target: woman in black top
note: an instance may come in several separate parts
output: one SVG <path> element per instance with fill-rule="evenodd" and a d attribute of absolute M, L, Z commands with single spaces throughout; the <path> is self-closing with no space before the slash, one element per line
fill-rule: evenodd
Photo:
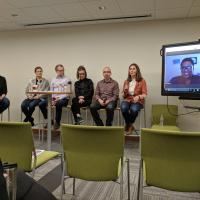
<path fill-rule="evenodd" d="M 1 76 L 0 77 L 0 113 L 1 113 L 9 107 L 10 103 L 9 99 L 6 97 L 7 91 L 7 85 L 5 77 Z"/>
<path fill-rule="evenodd" d="M 94 89 L 92 80 L 87 78 L 87 74 L 86 70 L 84 66 L 79 66 L 77 70 L 77 79 L 79 79 L 80 80 L 76 81 L 74 86 L 75 88 L 75 96 L 77 96 L 73 98 L 72 101 L 71 109 L 74 117 L 75 123 L 77 125 L 83 122 L 84 121 L 81 116 L 80 112 L 80 108 L 83 107 L 89 106 L 91 104 L 94 92 Z"/>

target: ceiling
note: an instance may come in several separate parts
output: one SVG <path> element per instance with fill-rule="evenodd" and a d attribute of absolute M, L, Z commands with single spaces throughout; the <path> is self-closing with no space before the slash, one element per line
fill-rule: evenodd
<path fill-rule="evenodd" d="M 60 26 L 60 27 L 81 24 L 91 24 L 117 22 L 135 21 L 158 20 L 163 19 L 188 18 L 200 16 L 200 0 L 0 0 L 0 31 L 24 29 Z"/>

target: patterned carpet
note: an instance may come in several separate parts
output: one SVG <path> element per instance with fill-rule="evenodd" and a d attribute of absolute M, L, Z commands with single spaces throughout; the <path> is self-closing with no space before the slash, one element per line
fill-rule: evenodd
<path fill-rule="evenodd" d="M 65 182 L 66 195 L 63 195 L 63 200 L 70 200 L 74 199 L 81 200 L 119 200 L 119 184 L 112 182 L 89 182 L 81 180 L 76 180 L 76 195 L 74 198 L 72 195 L 72 180 L 68 178 Z M 60 159 L 53 159 L 44 165 L 40 167 L 36 170 L 35 180 L 36 180 L 50 191 L 59 199 L 60 197 L 60 188 L 61 172 Z M 200 193 L 186 193 L 169 191 L 153 187 L 145 187 L 143 191 L 144 195 L 143 200 L 195 200 L 200 199 Z M 136 199 L 137 191 L 137 186 L 139 163 L 139 155 L 138 142 L 133 142 L 133 141 L 126 144 L 125 152 L 125 156 L 130 159 L 130 173 L 131 195 L 131 200 Z M 127 179 L 126 166 L 124 172 L 124 199 L 127 199 Z M 54 137 L 53 140 L 53 146 L 52 144 L 54 150 L 60 150 L 60 146 L 58 137 Z M 40 142 L 36 141 L 37 148 L 43 148 L 45 144 L 41 144 Z"/>

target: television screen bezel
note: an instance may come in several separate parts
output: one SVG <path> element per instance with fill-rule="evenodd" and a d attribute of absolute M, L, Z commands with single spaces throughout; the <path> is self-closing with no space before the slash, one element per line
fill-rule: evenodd
<path fill-rule="evenodd" d="M 194 93 L 184 92 L 168 91 L 167 92 L 164 88 L 165 69 L 165 49 L 168 47 L 185 46 L 193 45 L 198 44 L 200 44 L 200 40 L 198 41 L 187 42 L 181 43 L 167 44 L 162 46 L 161 52 L 162 60 L 162 75 L 161 80 L 162 78 L 161 83 L 161 95 L 164 96 L 178 96 L 182 98 L 183 99 L 190 99 L 195 98 L 193 99 L 199 98 L 200 100 L 200 92 L 197 93 L 193 92 Z"/>

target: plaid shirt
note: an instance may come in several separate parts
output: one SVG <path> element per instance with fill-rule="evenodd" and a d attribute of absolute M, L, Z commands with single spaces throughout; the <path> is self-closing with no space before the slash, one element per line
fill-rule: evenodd
<path fill-rule="evenodd" d="M 119 95 L 119 86 L 117 82 L 111 78 L 109 78 L 111 79 L 107 81 L 104 79 L 98 82 L 97 85 L 95 93 L 95 96 L 96 100 L 100 99 L 104 99 L 112 101 L 116 101 L 118 99 Z"/>

